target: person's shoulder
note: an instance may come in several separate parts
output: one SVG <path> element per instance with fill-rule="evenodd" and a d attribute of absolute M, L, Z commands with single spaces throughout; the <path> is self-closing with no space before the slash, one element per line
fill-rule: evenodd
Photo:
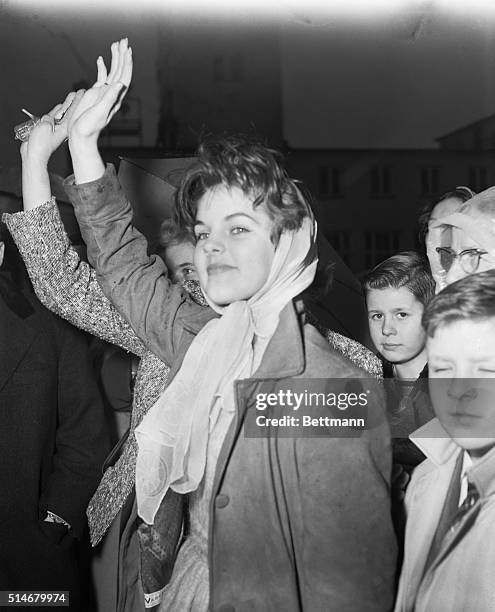
<path fill-rule="evenodd" d="M 41 303 L 34 293 L 25 291 L 22 295 L 31 309 L 34 316 L 30 318 L 30 323 L 35 325 L 43 331 L 47 335 L 60 339 L 66 336 L 73 338 L 86 338 L 86 333 L 78 329 L 59 316 L 53 313 Z"/>
<path fill-rule="evenodd" d="M 410 482 L 407 489 L 407 496 L 409 503 L 413 497 L 415 499 L 423 493 L 427 495 L 432 494 L 427 490 L 427 486 L 431 479 L 436 477 L 439 473 L 439 467 L 431 459 L 426 458 L 415 468 L 412 474 Z"/>
<path fill-rule="evenodd" d="M 354 364 L 372 376 L 379 378 L 383 378 L 383 369 L 381 360 L 369 349 L 357 341 L 334 331 L 326 329 L 324 335 L 331 347 L 341 354 L 346 357 Z"/>
<path fill-rule="evenodd" d="M 359 378 L 370 377 L 370 374 L 356 365 L 346 356 L 329 343 L 329 341 L 310 324 L 306 323 L 304 326 L 304 335 L 306 359 L 307 359 L 306 369 L 311 371 L 311 377 L 332 378 Z"/>

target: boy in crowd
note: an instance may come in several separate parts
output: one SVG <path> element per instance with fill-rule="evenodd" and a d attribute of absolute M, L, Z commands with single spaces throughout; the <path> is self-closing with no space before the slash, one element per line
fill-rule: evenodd
<path fill-rule="evenodd" d="M 366 277 L 363 284 L 366 297 L 370 334 L 375 347 L 383 361 L 383 373 L 386 380 L 387 414 L 392 436 L 393 462 L 392 495 L 392 514 L 400 548 L 403 541 L 405 527 L 404 494 L 410 475 L 415 467 L 425 459 L 424 454 L 407 438 L 411 433 L 434 417 L 426 386 L 428 373 L 425 343 L 426 339 L 421 322 L 424 308 L 434 295 L 435 285 L 426 259 L 413 250 L 396 254 L 377 265 Z"/>
<path fill-rule="evenodd" d="M 384 377 L 395 379 L 388 389 L 388 416 L 390 421 L 392 436 L 397 439 L 404 438 L 433 417 L 428 402 L 418 402 L 417 392 L 422 388 L 418 379 L 427 377 L 425 335 L 421 323 L 424 308 L 434 295 L 435 286 L 426 259 L 413 251 L 409 251 L 396 254 L 377 265 L 367 276 L 363 283 L 366 297 L 370 334 L 375 347 L 384 361 Z"/>
<path fill-rule="evenodd" d="M 407 521 L 404 561 L 395 612 L 414 610 L 418 612 L 435 610 L 488 612 L 495 609 L 495 587 L 492 574 L 495 561 L 495 548 L 491 536 L 495 526 L 495 269 L 469 276 L 450 285 L 432 300 L 425 310 L 423 322 L 427 336 L 427 353 L 429 368 L 431 398 L 437 418 L 415 432 L 411 439 L 428 457 L 414 473 L 406 495 Z"/>

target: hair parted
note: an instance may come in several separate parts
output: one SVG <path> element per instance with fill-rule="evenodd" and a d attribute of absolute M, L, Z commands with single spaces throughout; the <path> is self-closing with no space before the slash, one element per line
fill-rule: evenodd
<path fill-rule="evenodd" d="M 467 276 L 449 285 L 434 297 L 423 313 L 422 322 L 428 336 L 433 336 L 438 328 L 459 320 L 484 320 L 495 316 L 495 270 L 489 270 Z"/>
<path fill-rule="evenodd" d="M 177 224 L 191 231 L 194 226 L 198 200 L 210 189 L 220 185 L 228 187 L 239 187 L 247 195 L 252 196 L 254 208 L 264 202 L 269 215 L 274 221 L 273 239 L 277 242 L 282 230 L 298 230 L 304 218 L 310 214 L 310 208 L 293 180 L 289 178 L 281 163 L 281 155 L 276 151 L 267 147 L 254 137 L 239 135 L 218 137 L 209 137 L 200 144 L 197 154 L 198 160 L 186 173 L 176 194 L 176 207 L 175 212 Z"/>
<path fill-rule="evenodd" d="M 400 288 L 403 287 L 407 288 L 424 307 L 431 300 L 435 292 L 435 283 L 431 273 L 428 261 L 421 255 L 414 251 L 405 251 L 392 256 L 380 263 L 367 274 L 363 281 L 363 287 L 366 292 L 372 289 Z"/>

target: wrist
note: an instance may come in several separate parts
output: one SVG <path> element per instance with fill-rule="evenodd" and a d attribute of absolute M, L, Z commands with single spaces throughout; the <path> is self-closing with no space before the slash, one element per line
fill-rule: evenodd
<path fill-rule="evenodd" d="M 41 153 L 38 151 L 34 151 L 29 149 L 28 143 L 26 147 L 21 147 L 20 151 L 21 155 L 22 163 L 24 168 L 35 171 L 39 170 L 46 171 L 50 157 L 50 153 Z"/>
<path fill-rule="evenodd" d="M 97 138 L 75 137 L 71 136 L 69 139 L 69 147 L 72 160 L 75 182 L 76 184 L 89 183 L 102 177 L 105 171 L 105 165 L 100 155 L 97 145 Z"/>
<path fill-rule="evenodd" d="M 79 153 L 79 152 L 84 153 L 87 151 L 92 151 L 97 150 L 98 135 L 94 135 L 88 136 L 79 134 L 76 130 L 72 130 L 69 135 L 68 145 L 71 153 L 71 155 Z"/>

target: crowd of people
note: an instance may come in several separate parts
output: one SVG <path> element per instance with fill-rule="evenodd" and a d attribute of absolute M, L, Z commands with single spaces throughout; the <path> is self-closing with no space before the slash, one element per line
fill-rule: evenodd
<path fill-rule="evenodd" d="M 251 138 L 231 136 L 205 138 L 176 191 L 174 218 L 163 225 L 160 251 L 149 256 L 146 239 L 134 228 L 132 207 L 112 166 L 103 164 L 97 138 L 119 109 L 132 78 L 132 53 L 126 38 L 113 44 L 110 72 L 99 57 L 94 87 L 73 93 L 40 119 L 33 119 L 20 133 L 24 211 L 4 215 L 0 240 L 0 305 L 2 330 L 0 388 L 4 458 L 0 562 L 0 590 L 69 592 L 71 610 L 107 612 L 241 610 L 422 612 L 495 610 L 495 589 L 492 585 L 490 529 L 495 517 L 495 260 L 495 187 L 478 194 L 458 186 L 422 212 L 419 239 L 425 252 L 400 252 L 374 267 L 363 280 L 370 335 L 377 353 L 321 324 L 306 296 L 314 283 L 318 260 L 317 228 L 312 209 L 298 182 L 288 177 L 277 153 Z M 103 412 L 81 329 L 140 357 L 134 379 L 130 427 L 110 456 Z M 86 262 L 69 242 L 50 188 L 49 158 L 67 139 L 74 173 L 64 181 L 88 251 Z M 349 427 L 329 405 L 299 428 L 299 413 L 279 398 L 328 397 L 341 379 L 364 400 L 363 425 Z M 17 277 L 20 253 L 37 298 Z M 255 430 L 258 397 L 265 398 L 263 429 Z"/>

